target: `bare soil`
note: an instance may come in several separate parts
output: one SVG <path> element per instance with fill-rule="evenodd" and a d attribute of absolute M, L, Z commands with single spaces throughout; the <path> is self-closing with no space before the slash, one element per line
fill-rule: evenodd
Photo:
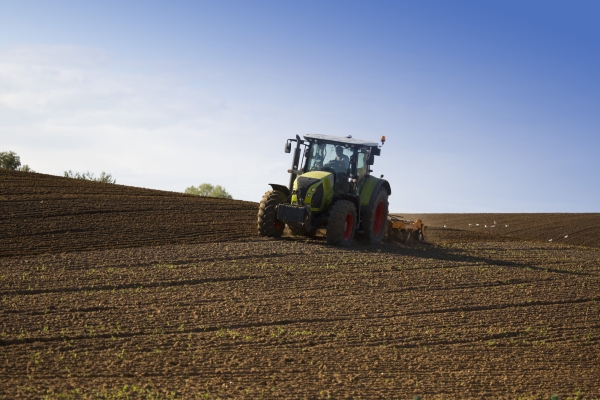
<path fill-rule="evenodd" d="M 0 171 L 0 395 L 4 398 L 321 398 L 550 398 L 600 398 L 600 250 L 592 242 L 548 241 L 543 233 L 546 215 L 495 215 L 497 228 L 468 229 L 468 223 L 487 224 L 483 219 L 450 215 L 420 215 L 429 226 L 429 244 L 409 246 L 390 243 L 378 246 L 357 245 L 349 249 L 329 247 L 322 239 L 288 238 L 273 240 L 255 237 L 256 204 L 88 182 L 44 175 Z M 514 231 L 496 234 L 501 217 Z M 520 220 L 539 228 L 535 236 L 518 224 Z M 565 230 L 574 219 L 562 216 Z M 592 223 L 588 232 L 598 232 Z"/>
<path fill-rule="evenodd" d="M 197 196 L 65 178 L 35 173 L 24 173 L 0 170 L 0 215 L 2 219 L 0 257 L 98 249 L 149 246 L 164 244 L 217 242 L 243 240 L 255 234 L 256 203 L 212 198 L 201 198 Z"/>
<path fill-rule="evenodd" d="M 428 242 L 460 242 L 478 240 L 517 241 L 532 241 L 593 247 L 600 248 L 600 213 L 531 213 L 509 214 L 404 214 L 404 218 L 411 219 L 421 218 L 427 226 Z"/>

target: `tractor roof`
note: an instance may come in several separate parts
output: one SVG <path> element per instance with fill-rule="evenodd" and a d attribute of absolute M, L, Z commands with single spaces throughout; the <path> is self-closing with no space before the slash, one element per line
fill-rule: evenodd
<path fill-rule="evenodd" d="M 378 147 L 379 143 L 355 139 L 350 137 L 341 137 L 325 135 L 317 134 L 307 134 L 303 137 L 308 140 L 314 140 L 331 142 L 343 144 L 347 144 L 359 146 L 372 147 Z"/>

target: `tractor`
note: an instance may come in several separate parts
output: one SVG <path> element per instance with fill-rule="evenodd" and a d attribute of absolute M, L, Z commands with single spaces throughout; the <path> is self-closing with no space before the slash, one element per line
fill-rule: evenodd
<path fill-rule="evenodd" d="M 385 142 L 385 135 L 381 139 L 381 143 L 359 140 L 350 137 L 339 137 L 316 134 L 306 134 L 302 140 L 297 134 L 295 139 L 288 139 L 285 146 L 285 152 L 290 154 L 294 142 L 292 169 L 288 170 L 290 177 L 288 186 L 277 184 L 270 184 L 272 190 L 267 191 L 261 200 L 258 212 L 258 232 L 260 236 L 275 237 L 282 237 L 286 224 L 293 235 L 314 236 L 319 229 L 326 229 L 326 239 L 329 244 L 344 247 L 350 246 L 355 236 L 369 243 L 381 243 L 385 235 L 388 222 L 388 198 L 391 194 L 390 184 L 386 180 L 372 176 L 370 167 L 374 164 L 375 156 L 381 155 L 381 149 Z"/>

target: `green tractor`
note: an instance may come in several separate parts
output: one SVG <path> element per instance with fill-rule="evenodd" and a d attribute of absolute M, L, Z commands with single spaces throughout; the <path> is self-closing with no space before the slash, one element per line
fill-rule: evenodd
<path fill-rule="evenodd" d="M 292 142 L 296 142 L 293 157 L 289 186 L 270 184 L 272 190 L 266 192 L 261 201 L 258 212 L 258 232 L 260 236 L 279 237 L 283 234 L 286 223 L 293 235 L 314 236 L 318 229 L 326 229 L 327 242 L 333 245 L 350 246 L 355 236 L 359 237 L 368 243 L 381 243 L 384 237 L 388 220 L 388 197 L 391 193 L 390 185 L 386 180 L 372 176 L 370 166 L 374 164 L 374 157 L 380 155 L 381 147 L 385 142 L 385 136 L 381 140 L 381 144 L 345 137 L 339 137 L 314 134 L 306 134 L 302 140 L 298 135 L 295 139 L 288 139 L 285 148 L 286 154 L 292 152 Z M 300 160 L 302 146 L 304 151 Z"/>

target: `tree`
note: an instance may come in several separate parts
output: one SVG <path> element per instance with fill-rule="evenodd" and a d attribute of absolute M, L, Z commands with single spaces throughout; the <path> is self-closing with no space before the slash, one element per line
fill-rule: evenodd
<path fill-rule="evenodd" d="M 217 185 L 212 192 L 211 191 L 210 197 L 216 197 L 221 198 L 232 199 L 232 197 L 224 188 L 219 185 Z"/>
<path fill-rule="evenodd" d="M 185 189 L 184 193 L 197 195 L 207 197 L 211 196 L 210 195 L 214 190 L 214 186 L 210 184 L 206 183 L 202 184 L 201 184 L 196 187 L 195 186 L 191 186 Z"/>
<path fill-rule="evenodd" d="M 20 157 L 15 153 L 11 151 L 6 152 L 0 152 L 0 168 L 4 169 L 13 170 L 17 170 L 21 165 Z"/>
<path fill-rule="evenodd" d="M 110 173 L 106 173 L 103 171 L 100 176 L 96 178 L 93 173 L 91 173 L 88 171 L 83 173 L 75 172 L 75 173 L 70 170 L 64 172 L 64 177 L 76 179 L 79 179 L 92 181 L 112 184 L 116 183 L 116 179 L 114 179 Z"/>
<path fill-rule="evenodd" d="M 216 197 L 221 198 L 232 199 L 232 197 L 226 190 L 226 189 L 219 185 L 214 186 L 208 183 L 204 183 L 197 186 L 191 186 L 185 189 L 184 193 L 196 195 L 206 197 Z"/>
<path fill-rule="evenodd" d="M 10 151 L 6 152 L 0 152 L 0 169 L 4 169 L 13 170 L 24 172 L 36 172 L 27 165 L 28 164 L 22 165 L 21 164 L 20 158 L 15 152 Z"/>

